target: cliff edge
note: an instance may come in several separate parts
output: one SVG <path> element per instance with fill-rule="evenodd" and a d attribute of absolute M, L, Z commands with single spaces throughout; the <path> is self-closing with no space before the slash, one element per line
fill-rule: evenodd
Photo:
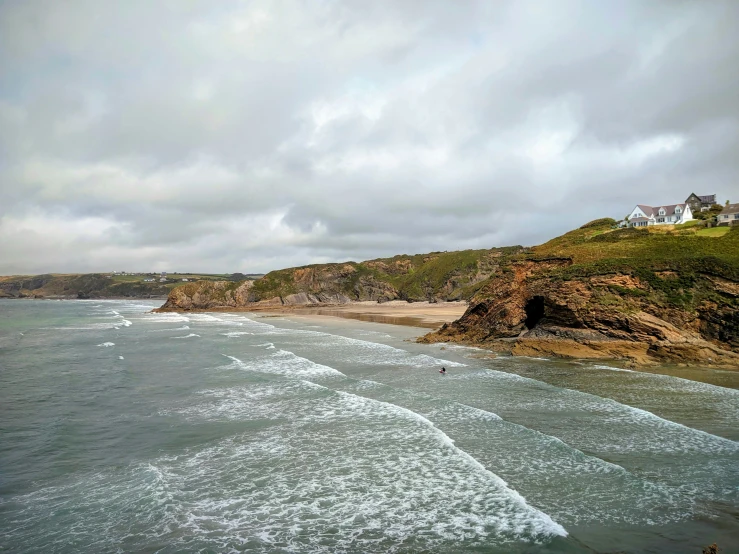
<path fill-rule="evenodd" d="M 468 310 L 459 320 L 421 338 L 421 342 L 458 342 L 478 345 L 516 355 L 623 359 L 639 365 L 663 362 L 739 369 L 739 228 L 720 237 L 703 236 L 694 227 L 655 229 L 613 229 L 613 220 L 598 220 L 510 259 L 480 287 L 471 300 Z"/>

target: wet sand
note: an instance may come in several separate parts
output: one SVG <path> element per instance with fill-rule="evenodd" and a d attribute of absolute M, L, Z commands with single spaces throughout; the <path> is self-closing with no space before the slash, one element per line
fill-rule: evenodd
<path fill-rule="evenodd" d="M 259 311 L 263 314 L 301 316 L 325 316 L 345 318 L 377 323 L 382 323 L 436 329 L 447 323 L 457 320 L 463 315 L 468 306 L 466 302 L 447 302 L 441 303 L 393 301 L 380 304 L 376 302 L 356 302 L 351 304 L 326 307 L 299 307 L 271 308 Z"/>

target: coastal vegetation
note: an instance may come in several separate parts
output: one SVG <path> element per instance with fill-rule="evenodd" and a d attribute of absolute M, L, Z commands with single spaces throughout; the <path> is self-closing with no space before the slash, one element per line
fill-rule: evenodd
<path fill-rule="evenodd" d="M 568 233 L 508 258 L 498 274 L 491 276 L 480 286 L 464 316 L 457 321 L 426 337 L 426 341 L 450 341 L 483 344 L 495 349 L 525 355 L 619 358 L 645 364 L 658 359 L 681 363 L 699 363 L 739 368 L 739 272 L 739 229 L 707 234 L 701 225 L 636 228 L 615 228 L 612 220 L 597 220 Z"/>

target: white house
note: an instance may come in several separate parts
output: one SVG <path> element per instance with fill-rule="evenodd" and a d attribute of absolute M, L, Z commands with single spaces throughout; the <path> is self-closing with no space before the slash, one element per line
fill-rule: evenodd
<path fill-rule="evenodd" d="M 719 226 L 724 226 L 728 225 L 731 226 L 735 225 L 739 225 L 739 204 L 728 204 L 720 213 L 717 217 L 717 221 Z"/>
<path fill-rule="evenodd" d="M 641 227 L 653 225 L 672 224 L 681 224 L 687 221 L 693 220 L 692 212 L 689 204 L 683 203 L 684 204 L 666 205 L 653 207 L 644 205 L 637 205 L 628 217 L 628 223 L 630 227 Z"/>

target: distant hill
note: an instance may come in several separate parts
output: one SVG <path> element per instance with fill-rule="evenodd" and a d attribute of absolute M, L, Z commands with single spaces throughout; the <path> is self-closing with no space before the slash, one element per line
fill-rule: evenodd
<path fill-rule="evenodd" d="M 125 297 L 148 298 L 159 298 L 166 297 L 172 288 L 182 283 L 182 279 L 195 280 L 220 280 L 237 276 L 239 280 L 259 278 L 262 274 L 234 274 L 233 276 L 196 274 L 172 274 L 162 283 L 158 274 L 145 275 L 133 274 L 110 274 L 94 273 L 92 274 L 47 274 L 31 276 L 10 276 L 0 277 L 0 298 L 118 298 Z M 155 279 L 152 281 L 145 281 L 145 279 Z"/>

